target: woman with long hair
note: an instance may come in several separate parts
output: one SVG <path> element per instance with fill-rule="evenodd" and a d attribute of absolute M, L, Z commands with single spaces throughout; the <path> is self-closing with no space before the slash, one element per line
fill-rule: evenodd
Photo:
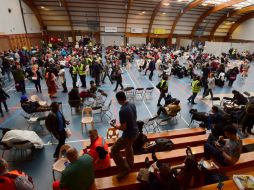
<path fill-rule="evenodd" d="M 52 71 L 53 70 L 48 70 L 50 71 L 46 72 L 46 76 L 45 76 L 47 87 L 48 85 L 48 93 L 50 98 L 56 98 L 57 89 L 56 78 L 56 77 Z"/>

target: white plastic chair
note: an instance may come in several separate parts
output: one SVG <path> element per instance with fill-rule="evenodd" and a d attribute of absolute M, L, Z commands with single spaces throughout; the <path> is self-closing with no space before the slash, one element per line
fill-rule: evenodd
<path fill-rule="evenodd" d="M 94 124 L 93 111 L 91 107 L 84 107 L 82 111 L 81 126 L 81 131 L 83 135 L 83 129 L 84 125 L 86 127 L 87 124 L 90 124 L 93 130 L 94 126 Z"/>
<path fill-rule="evenodd" d="M 60 149 L 59 159 L 53 164 L 52 168 L 52 172 L 54 181 L 56 180 L 55 177 L 55 171 L 61 173 L 62 173 L 62 172 L 65 168 L 65 166 L 66 168 L 65 163 L 70 161 L 65 157 L 63 156 L 63 152 L 66 152 L 70 147 L 71 149 L 71 146 L 67 144 L 63 145 Z"/>

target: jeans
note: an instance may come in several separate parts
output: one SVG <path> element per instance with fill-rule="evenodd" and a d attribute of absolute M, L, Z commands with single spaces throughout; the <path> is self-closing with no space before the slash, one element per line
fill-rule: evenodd
<path fill-rule="evenodd" d="M 36 91 L 42 93 L 40 82 L 41 81 L 36 80 L 34 81 L 35 85 Z"/>
<path fill-rule="evenodd" d="M 159 97 L 157 105 L 160 105 L 160 103 L 163 97 L 164 98 L 166 94 L 167 93 L 161 92 Z"/>
<path fill-rule="evenodd" d="M 65 144 L 66 137 L 65 130 L 61 131 L 60 130 L 59 135 L 58 144 L 55 151 L 54 156 L 55 157 L 57 157 L 58 159 L 59 155 L 61 146 Z"/>
<path fill-rule="evenodd" d="M 83 88 L 86 88 L 86 75 L 80 75 L 80 80 Z"/>
<path fill-rule="evenodd" d="M 103 77 L 102 82 L 104 83 L 106 76 L 107 76 L 112 84 L 113 84 L 112 80 L 108 72 L 105 72 Z"/>
<path fill-rule="evenodd" d="M 23 96 L 26 92 L 25 87 L 25 82 L 23 79 L 22 81 L 18 81 L 18 83 L 19 83 L 22 94 Z"/>
<path fill-rule="evenodd" d="M 208 88 L 203 95 L 203 97 L 209 96 L 207 95 L 210 93 L 212 100 L 213 98 L 213 93 L 212 89 L 210 89 Z"/>
<path fill-rule="evenodd" d="M 119 84 L 121 87 L 122 90 L 124 88 L 122 84 L 122 81 L 117 81 L 115 89 L 115 91 L 117 91 Z"/>
<path fill-rule="evenodd" d="M 211 144 L 207 143 L 205 143 L 204 146 L 204 156 L 206 160 L 210 160 L 212 156 L 214 159 L 215 157 L 215 159 L 219 164 L 224 166 L 227 165 L 224 160 L 224 158 L 221 151 L 219 151 L 216 147 Z"/>
<path fill-rule="evenodd" d="M 137 136 L 134 138 L 124 138 L 122 137 L 118 139 L 112 147 L 111 151 L 112 157 L 117 167 L 119 168 L 120 172 L 123 172 L 133 167 L 134 161 L 133 150 L 132 146 L 137 137 Z M 122 155 L 120 151 L 122 150 L 125 149 L 125 155 L 126 161 L 124 160 Z"/>
<path fill-rule="evenodd" d="M 190 101 L 192 102 L 190 103 L 194 103 L 194 101 L 197 95 L 197 93 L 196 93 L 192 92 L 194 93 L 187 99 Z"/>
<path fill-rule="evenodd" d="M 153 74 L 153 70 L 150 71 L 149 79 L 152 80 Z"/>
<path fill-rule="evenodd" d="M 232 86 L 234 82 L 234 80 L 229 79 L 228 86 L 231 87 L 232 87 Z"/>
<path fill-rule="evenodd" d="M 94 74 L 96 86 L 99 86 L 100 84 L 100 74 Z"/>
<path fill-rule="evenodd" d="M 76 82 L 77 84 L 77 75 L 75 74 L 76 75 L 72 75 L 73 87 L 73 88 L 77 87 Z"/>
<path fill-rule="evenodd" d="M 66 79 L 63 84 L 62 82 L 63 91 L 65 92 L 68 92 L 66 84 Z"/>
<path fill-rule="evenodd" d="M 164 114 L 168 114 L 167 113 L 164 107 L 162 106 L 160 106 L 157 112 L 158 117 L 161 113 L 162 111 Z"/>
<path fill-rule="evenodd" d="M 4 106 L 7 113 L 8 111 L 8 107 L 6 103 L 6 101 L 2 101 L 4 102 L 0 102 L 0 112 L 3 116 L 2 105 L 3 103 Z"/>

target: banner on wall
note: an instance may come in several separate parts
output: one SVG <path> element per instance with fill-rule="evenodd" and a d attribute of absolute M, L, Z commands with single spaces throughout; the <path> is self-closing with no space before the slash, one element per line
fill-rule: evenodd
<path fill-rule="evenodd" d="M 162 28 L 155 28 L 154 30 L 154 34 L 166 34 L 166 30 Z"/>
<path fill-rule="evenodd" d="M 141 28 L 131 28 L 131 33 L 143 33 L 143 29 Z"/>
<path fill-rule="evenodd" d="M 117 31 L 117 27 L 106 27 L 105 25 L 105 32 L 116 33 Z"/>

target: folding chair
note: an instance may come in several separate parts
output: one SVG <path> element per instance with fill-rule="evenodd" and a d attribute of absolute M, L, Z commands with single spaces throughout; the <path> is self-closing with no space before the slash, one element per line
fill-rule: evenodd
<path fill-rule="evenodd" d="M 83 105 L 81 100 L 70 100 L 68 101 L 71 111 L 71 115 L 73 115 L 72 108 L 75 108 L 77 111 L 77 109 L 81 109 L 82 105 Z"/>
<path fill-rule="evenodd" d="M 105 91 L 100 91 L 100 95 L 98 96 L 96 96 L 95 103 L 96 101 L 96 106 L 104 106 L 104 105 L 106 101 L 108 96 L 107 93 L 103 92 Z"/>
<path fill-rule="evenodd" d="M 138 100 L 143 100 L 144 92 L 144 88 L 136 88 L 135 93 L 135 99 Z"/>
<path fill-rule="evenodd" d="M 158 126 L 157 125 L 156 119 L 159 117 L 157 116 L 150 118 L 143 121 L 144 123 L 144 127 L 147 133 L 148 133 L 148 130 L 151 126 L 154 133 L 155 132 L 156 132 L 157 129 L 159 133 L 160 131 L 160 130 Z"/>
<path fill-rule="evenodd" d="M 149 87 L 145 89 L 144 94 L 144 98 L 145 100 L 152 99 L 153 99 L 152 95 L 154 88 L 155 87 Z"/>
<path fill-rule="evenodd" d="M 87 124 L 90 124 L 93 130 L 94 126 L 94 124 L 93 111 L 91 107 L 84 107 L 82 111 L 81 126 L 81 131 L 83 135 L 83 129 L 84 125 L 86 127 Z"/>
<path fill-rule="evenodd" d="M 133 100 L 133 102 L 135 98 L 134 87 L 126 87 L 124 90 L 127 100 Z"/>
<path fill-rule="evenodd" d="M 102 120 L 102 112 L 103 114 L 102 110 L 102 106 L 95 106 L 97 107 L 92 107 L 92 110 L 93 116 L 99 115 L 100 117 L 101 122 Z"/>
<path fill-rule="evenodd" d="M 110 110 L 111 104 L 112 104 L 112 100 L 110 100 L 109 104 L 106 106 L 102 106 L 102 117 L 105 115 L 106 116 L 111 120 L 113 114 L 112 113 Z"/>

